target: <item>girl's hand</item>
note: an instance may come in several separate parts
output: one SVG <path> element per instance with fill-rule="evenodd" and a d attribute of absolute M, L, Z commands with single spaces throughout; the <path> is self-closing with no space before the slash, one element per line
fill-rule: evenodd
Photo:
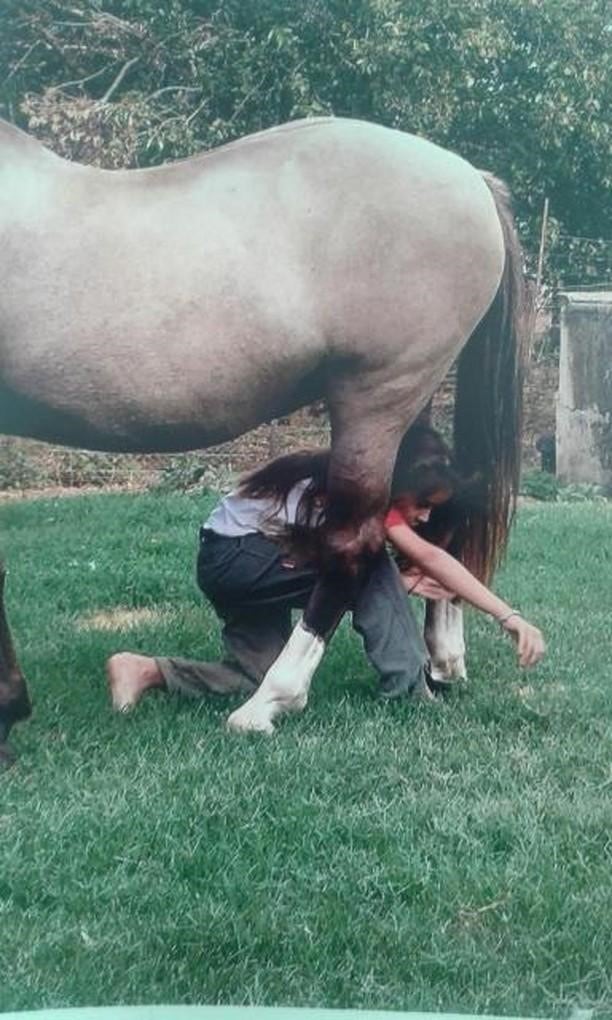
<path fill-rule="evenodd" d="M 546 646 L 542 634 L 538 628 L 532 625 L 515 612 L 501 625 L 504 630 L 511 634 L 517 645 L 520 667 L 528 667 L 534 665 L 541 659 L 544 654 Z"/>

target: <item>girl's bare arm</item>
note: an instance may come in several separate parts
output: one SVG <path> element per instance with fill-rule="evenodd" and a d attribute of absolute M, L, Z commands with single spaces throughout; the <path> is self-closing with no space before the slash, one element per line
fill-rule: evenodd
<path fill-rule="evenodd" d="M 473 606 L 498 620 L 517 642 L 520 665 L 534 665 L 544 654 L 545 646 L 541 632 L 481 583 L 458 561 L 444 550 L 426 541 L 405 523 L 387 527 L 387 536 L 390 542 L 417 567 L 444 587 L 455 593 Z"/>

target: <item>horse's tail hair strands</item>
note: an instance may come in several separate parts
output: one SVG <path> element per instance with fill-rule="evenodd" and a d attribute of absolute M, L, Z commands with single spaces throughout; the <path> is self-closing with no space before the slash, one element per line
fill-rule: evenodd
<path fill-rule="evenodd" d="M 486 172 L 483 177 L 494 199 L 504 237 L 505 263 L 500 283 L 492 304 L 461 352 L 458 365 L 454 420 L 454 446 L 459 469 L 464 475 L 479 475 L 482 480 L 482 501 L 466 510 L 461 541 L 462 557 L 468 568 L 484 581 L 489 580 L 504 553 L 516 504 L 520 477 L 523 378 L 526 358 L 526 298 L 521 247 L 515 228 L 508 189 L 501 181 Z"/>

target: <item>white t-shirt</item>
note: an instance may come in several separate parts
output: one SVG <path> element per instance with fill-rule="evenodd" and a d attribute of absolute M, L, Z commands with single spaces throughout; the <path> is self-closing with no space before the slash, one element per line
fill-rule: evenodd
<path fill-rule="evenodd" d="M 286 503 L 272 513 L 278 501 L 267 498 L 253 498 L 245 497 L 234 491 L 227 495 L 213 511 L 203 524 L 204 530 L 212 530 L 217 534 L 229 537 L 240 537 L 248 534 L 295 523 L 298 504 L 311 479 L 304 479 L 297 482 L 289 492 Z"/>

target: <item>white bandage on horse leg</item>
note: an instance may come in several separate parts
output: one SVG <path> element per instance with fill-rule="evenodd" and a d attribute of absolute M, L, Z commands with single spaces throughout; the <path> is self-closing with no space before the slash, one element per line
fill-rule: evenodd
<path fill-rule="evenodd" d="M 260 686 L 248 701 L 228 717 L 227 724 L 228 728 L 239 731 L 261 731 L 272 734 L 274 717 L 289 711 L 301 711 L 306 705 L 312 678 L 325 650 L 324 640 L 306 629 L 301 621 L 295 627 L 286 646 L 266 674 Z"/>

